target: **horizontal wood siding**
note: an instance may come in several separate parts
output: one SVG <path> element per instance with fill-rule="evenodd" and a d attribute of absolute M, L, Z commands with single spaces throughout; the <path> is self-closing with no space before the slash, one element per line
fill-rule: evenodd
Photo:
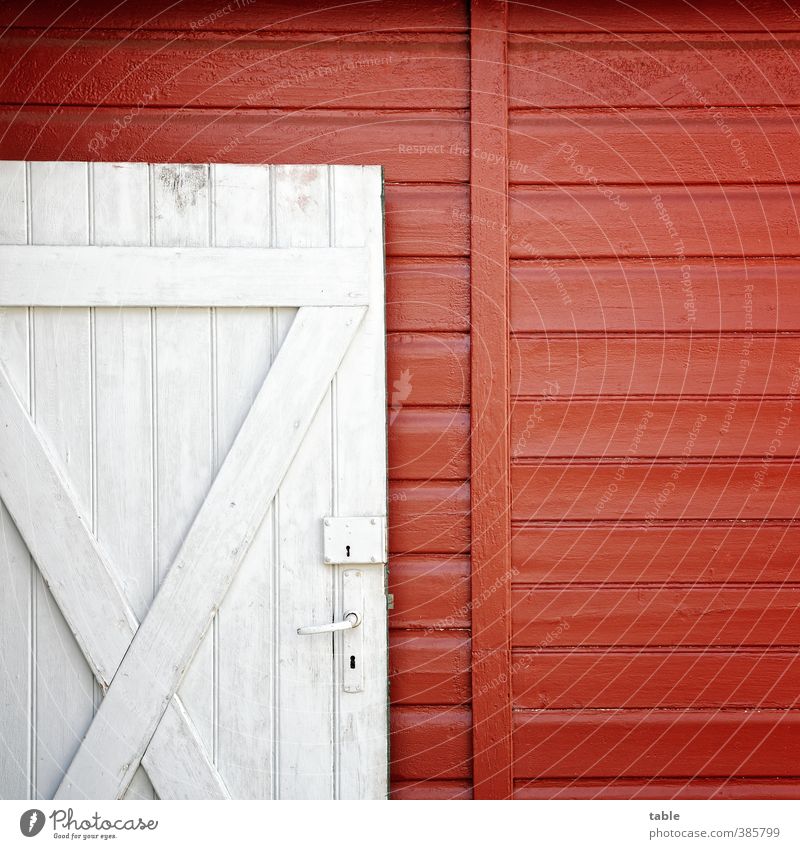
<path fill-rule="evenodd" d="M 196 0 L 166 8 L 163 3 L 127 2 L 113 8 L 96 0 L 81 0 L 66 10 L 55 4 L 2 4 L 3 48 L 0 64 L 0 157 L 7 159 L 281 163 L 381 164 L 385 168 L 390 500 L 391 667 L 395 793 L 400 797 L 459 797 L 471 793 L 469 647 L 469 327 L 469 87 L 467 5 L 457 0 L 420 4 L 408 0 L 359 3 L 343 12 L 313 1 L 248 4 L 221 15 L 220 3 Z"/>
<path fill-rule="evenodd" d="M 800 91 L 793 64 L 800 28 L 797 7 L 767 0 L 746 6 L 713 1 L 673 3 L 571 0 L 557 4 L 513 3 L 510 8 L 509 135 L 511 298 L 511 374 L 512 586 L 515 797 L 523 798 L 798 798 L 800 778 L 796 760 L 800 570 L 798 395 L 800 391 L 800 307 L 798 279 L 797 108 Z"/>

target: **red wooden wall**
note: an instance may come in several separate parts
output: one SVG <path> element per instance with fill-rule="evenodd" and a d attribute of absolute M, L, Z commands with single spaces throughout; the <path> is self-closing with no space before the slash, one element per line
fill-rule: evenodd
<path fill-rule="evenodd" d="M 380 163 L 386 167 L 390 431 L 392 783 L 395 797 L 799 796 L 800 592 L 797 394 L 800 359 L 800 268 L 797 211 L 800 6 L 781 2 L 561 0 L 557 3 L 376 0 L 341 8 L 311 0 L 221 3 L 217 0 L 57 3 L 10 0 L 0 5 L 0 156 L 4 158 L 180 161 Z"/>
<path fill-rule="evenodd" d="M 510 6 L 508 38 L 509 106 L 512 566 L 511 595 L 513 790 L 518 797 L 797 797 L 800 793 L 800 637 L 798 535 L 800 418 L 800 298 L 797 163 L 800 80 L 795 70 L 799 7 L 781 2 L 567 2 Z"/>

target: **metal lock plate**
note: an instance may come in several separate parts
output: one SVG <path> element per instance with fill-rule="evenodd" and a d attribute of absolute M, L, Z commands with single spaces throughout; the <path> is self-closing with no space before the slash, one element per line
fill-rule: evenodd
<path fill-rule="evenodd" d="M 386 550 L 386 517 L 326 517 L 323 521 L 323 554 L 326 563 L 347 565 L 356 564 L 383 564 L 387 561 Z"/>

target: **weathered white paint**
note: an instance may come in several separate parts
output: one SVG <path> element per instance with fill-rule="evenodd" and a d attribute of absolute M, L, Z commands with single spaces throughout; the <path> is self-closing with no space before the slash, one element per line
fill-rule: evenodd
<path fill-rule="evenodd" d="M 45 410 L 61 408 L 68 417 L 71 393 L 82 411 L 66 436 L 57 430 L 57 416 L 45 418 L 51 461 L 70 488 L 87 537 L 94 536 L 131 625 L 144 615 L 178 552 L 194 551 L 210 577 L 189 609 L 156 601 L 151 615 L 172 606 L 176 616 L 162 616 L 167 633 L 188 637 L 175 656 L 161 652 L 154 638 L 140 655 L 141 674 L 167 684 L 155 711 L 155 734 L 145 752 L 150 731 L 125 737 L 134 756 L 108 785 L 116 752 L 100 745 L 103 773 L 87 780 L 112 795 L 152 796 L 153 789 L 141 769 L 127 785 L 144 750 L 143 764 L 161 796 L 218 796 L 222 780 L 235 798 L 317 797 L 385 795 L 386 756 L 385 599 L 381 566 L 366 574 L 378 596 L 364 603 L 375 615 L 358 628 L 365 642 L 365 674 L 369 676 L 370 650 L 379 669 L 374 716 L 366 716 L 362 694 L 342 690 L 341 643 L 296 635 L 299 625 L 340 618 L 341 573 L 321 562 L 321 519 L 341 503 L 340 466 L 343 447 L 336 401 L 341 372 L 331 388 L 320 378 L 317 408 L 306 409 L 308 430 L 280 483 L 261 523 L 249 514 L 247 551 L 226 546 L 229 568 L 212 571 L 197 526 L 225 528 L 224 507 L 203 506 L 216 473 L 224 482 L 230 449 L 260 387 L 284 341 L 301 299 L 292 291 L 277 309 L 228 307 L 225 294 L 199 302 L 211 309 L 116 307 L 97 286 L 99 309 L 0 309 L 0 354 L 25 412 L 28 386 L 38 390 L 36 323 L 52 317 L 54 355 L 47 356 L 43 383 L 59 365 L 71 371 L 63 387 L 46 386 Z M 367 262 L 370 307 L 352 346 L 359 346 L 365 327 L 383 319 L 380 179 L 377 169 L 237 166 L 66 165 L 57 182 L 68 199 L 49 199 L 50 178 L 62 165 L 28 165 L 27 190 L 10 192 L 0 215 L 0 242 L 24 243 L 197 249 L 307 249 L 354 248 Z M 0 559 L 15 575 L 25 613 L 0 622 L 0 641 L 23 650 L 16 677 L 28 670 L 27 680 L 0 692 L 18 697 L 13 722 L 3 721 L 3 735 L 11 739 L 30 715 L 39 725 L 15 767 L 0 770 L 2 795 L 50 794 L 102 695 L 100 687 L 86 703 L 85 664 L 67 624 L 60 622 L 67 651 L 84 666 L 51 676 L 78 712 L 79 722 L 60 725 L 49 712 L 45 730 L 35 700 L 41 682 L 31 679 L 39 634 L 52 637 L 35 615 L 44 584 L 31 595 L 35 570 L 14 526 L 0 515 L 6 541 Z M 348 342 L 332 337 L 336 318 L 310 333 L 296 350 L 275 409 L 289 410 L 284 396 L 300 389 L 310 355 L 326 337 L 341 356 Z M 364 422 L 384 422 L 382 331 L 378 358 L 358 363 L 358 373 L 377 392 L 365 394 Z M 385 429 L 379 424 L 380 470 L 357 481 L 365 516 L 385 510 Z M 51 756 L 44 781 L 34 767 L 42 731 L 62 746 L 60 757 Z M 86 741 L 91 745 L 105 715 L 115 715 L 115 681 Z M 66 208 L 84 205 L 85 228 L 63 221 Z M 140 680 L 122 699 L 149 698 L 150 685 Z M 3 166 L 10 188 L 26 168 L 14 163 Z M 341 238 L 343 210 L 353 217 L 352 239 Z M 128 654 L 135 658 L 149 633 L 145 623 Z M 205 608 L 205 618 L 183 628 L 181 618 Z M 190 654 L 218 605 L 219 612 L 192 659 Z M 276 282 L 266 303 L 281 303 L 280 280 Z M 349 745 L 358 775 L 345 775 Z M 69 775 L 90 767 L 79 753 Z M 175 676 L 164 671 L 167 656 L 180 668 Z M 355 457 L 366 433 L 360 428 L 352 452 Z M 178 572 L 163 587 L 184 585 Z M 180 677 L 181 702 L 172 697 Z M 220 600 L 238 565 L 228 596 Z M 326 312 L 305 306 L 302 315 Z M 361 194 L 345 191 L 349 179 Z M 360 724 L 355 735 L 350 709 Z M 51 203 L 35 203 L 37 192 Z"/>
<path fill-rule="evenodd" d="M 366 516 L 384 514 L 387 497 L 387 465 L 385 375 L 363 364 L 386 361 L 384 315 L 382 310 L 369 309 L 358 335 L 344 359 L 334 383 L 334 428 L 337 435 L 334 480 L 334 516 Z M 345 693 L 338 681 L 334 689 L 336 700 L 336 798 L 375 798 L 387 793 L 386 770 L 361 766 L 386 763 L 388 724 L 387 689 L 382 686 L 388 675 L 385 581 L 385 570 L 363 567 L 364 622 L 380 622 L 382 627 L 365 627 L 362 633 L 365 677 L 363 693 Z M 345 247 L 365 245 L 370 252 L 370 304 L 384 302 L 382 184 L 380 168 L 341 167 L 332 171 L 334 245 Z M 343 663 L 349 658 L 353 634 L 339 634 L 337 650 Z M 346 566 L 338 566 L 337 570 L 337 593 L 341 593 L 341 582 Z"/>
<path fill-rule="evenodd" d="M 363 307 L 302 307 L 247 417 L 145 619 L 140 626 L 57 793 L 55 798 L 116 798 L 124 792 L 166 708 L 177 689 L 290 465 L 364 313 Z M 302 381 L 297 380 L 298 364 L 304 364 Z"/>
<path fill-rule="evenodd" d="M 224 248 L 106 247 L 43 247 L 32 250 L 27 246 L 0 246 L 0 306 L 119 307 L 187 307 L 216 306 L 221 307 L 331 305 L 364 305 L 369 302 L 366 290 L 368 253 L 362 249 L 271 249 L 241 248 L 234 252 Z"/>

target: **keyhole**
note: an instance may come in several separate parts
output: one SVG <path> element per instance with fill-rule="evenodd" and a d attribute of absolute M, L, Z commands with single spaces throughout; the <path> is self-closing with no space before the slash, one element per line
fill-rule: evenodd
<path fill-rule="evenodd" d="M 350 551 L 351 547 L 352 546 L 348 545 L 346 547 L 346 555 L 349 559 L 350 555 Z"/>
<path fill-rule="evenodd" d="M 355 669 L 356 667 L 356 660 L 354 655 L 353 654 L 350 658 L 350 669 Z"/>

